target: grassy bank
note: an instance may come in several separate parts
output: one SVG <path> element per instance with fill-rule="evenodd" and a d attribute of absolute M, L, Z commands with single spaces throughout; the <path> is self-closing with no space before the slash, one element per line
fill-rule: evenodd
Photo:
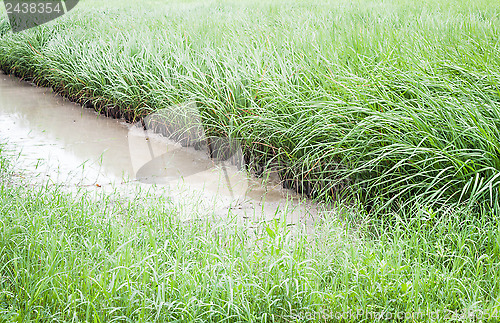
<path fill-rule="evenodd" d="M 336 322 L 342 316 L 346 322 L 391 321 L 395 318 L 408 322 L 475 322 L 481 319 L 497 322 L 500 308 L 500 236 L 498 216 L 494 214 L 479 215 L 457 209 L 439 213 L 422 208 L 377 219 L 370 219 L 358 210 L 340 207 L 337 213 L 318 221 L 312 234 L 306 235 L 301 228 L 292 229 L 279 220 L 262 224 L 256 228 L 241 227 L 231 220 L 212 220 L 204 214 L 192 214 L 198 221 L 180 221 L 178 207 L 165 198 L 161 200 L 146 193 L 132 198 L 115 193 L 96 197 L 90 193 L 70 194 L 55 186 L 33 186 L 12 174 L 1 157 L 0 206 L 0 321 L 7 322 Z M 187 203 L 182 209 L 190 209 Z"/>
<path fill-rule="evenodd" d="M 460 201 L 489 206 L 498 205 L 500 158 L 499 104 L 500 16 L 498 1 L 411 1 L 407 0 L 373 1 L 302 1 L 298 2 L 180 1 L 166 4 L 156 1 L 98 3 L 89 0 L 81 2 L 75 11 L 51 24 L 14 35 L 7 32 L 7 23 L 2 24 L 3 35 L 0 41 L 0 67 L 6 71 L 54 88 L 65 95 L 111 115 L 133 120 L 159 109 L 187 101 L 195 101 L 201 107 L 206 130 L 211 134 L 242 139 L 248 160 L 260 166 L 272 166 L 279 170 L 285 185 L 312 196 L 327 199 L 342 193 L 352 193 L 370 204 L 384 205 L 397 201 L 400 207 L 418 202 L 439 206 Z"/>
<path fill-rule="evenodd" d="M 493 1 L 411 1 L 407 0 L 311 2 L 182 1 L 100 2 L 85 0 L 71 14 L 45 26 L 13 35 L 4 21 L 0 26 L 0 68 L 54 89 L 64 95 L 116 117 L 125 117 L 131 121 L 174 104 L 194 100 L 202 110 L 206 129 L 210 134 L 240 138 L 252 163 L 278 168 L 286 186 L 326 200 L 338 194 L 360 196 L 364 206 L 346 203 L 316 223 L 312 233 L 287 226 L 284 218 L 251 227 L 236 224 L 237 220 L 214 218 L 188 200 L 181 206 L 146 191 L 132 198 L 119 192 L 99 195 L 84 191 L 74 194 L 52 185 L 35 185 L 13 173 L 0 145 L 0 322 L 330 322 L 417 321 L 457 322 L 500 321 L 500 284 L 499 127 L 500 3 Z M 179 214 L 191 209 L 194 221 L 183 221 Z M 365 206 L 371 204 L 379 215 L 367 214 Z"/>

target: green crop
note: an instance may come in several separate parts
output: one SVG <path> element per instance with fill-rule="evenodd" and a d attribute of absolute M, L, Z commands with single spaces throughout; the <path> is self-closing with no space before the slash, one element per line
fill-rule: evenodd
<path fill-rule="evenodd" d="M 75 11 L 53 23 L 14 35 L 8 32 L 0 39 L 0 65 L 4 70 L 53 88 L 72 99 L 88 103 L 107 114 L 133 120 L 174 104 L 195 101 L 202 110 L 205 130 L 209 135 L 228 136 L 241 140 L 248 159 L 267 169 L 278 171 L 287 186 L 314 197 L 324 199 L 355 195 L 370 205 L 389 205 L 396 201 L 399 207 L 418 201 L 442 206 L 453 201 L 493 205 L 498 202 L 500 161 L 499 102 L 499 6 L 490 1 L 459 1 L 418 2 L 398 0 L 380 1 L 358 1 L 243 2 L 235 1 L 209 2 L 147 2 L 135 3 L 83 1 Z"/>

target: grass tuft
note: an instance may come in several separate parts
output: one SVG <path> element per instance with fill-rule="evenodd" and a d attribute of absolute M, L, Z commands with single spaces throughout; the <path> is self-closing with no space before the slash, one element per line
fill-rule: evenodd
<path fill-rule="evenodd" d="M 5 33 L 0 40 L 0 67 L 6 71 L 56 89 L 60 93 L 112 116 L 135 120 L 152 112 L 185 102 L 195 102 L 202 108 L 204 125 L 209 135 L 228 136 L 242 140 L 247 160 L 258 167 L 278 170 L 286 187 L 323 200 L 348 195 L 361 198 L 368 205 L 406 207 L 422 200 L 438 207 L 458 202 L 477 203 L 498 207 L 500 167 L 499 152 L 499 24 L 498 7 L 487 1 L 465 1 L 458 3 L 446 0 L 416 3 L 407 0 L 373 1 L 272 2 L 237 2 L 228 0 L 219 3 L 185 2 L 160 3 L 152 1 L 138 5 L 130 3 L 84 1 L 71 13 L 53 23 L 17 34 Z M 5 20 L 0 29 L 6 30 Z"/>

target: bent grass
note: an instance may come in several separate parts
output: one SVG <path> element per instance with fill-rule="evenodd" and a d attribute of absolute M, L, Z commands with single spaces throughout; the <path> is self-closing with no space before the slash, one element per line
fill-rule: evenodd
<path fill-rule="evenodd" d="M 207 130 L 240 139 L 260 163 L 285 167 L 292 178 L 312 182 L 315 196 L 326 199 L 341 193 L 343 185 L 379 213 L 367 215 L 362 207 L 339 205 L 338 212 L 318 222 L 312 235 L 299 230 L 292 235 L 283 219 L 253 229 L 230 222 L 195 221 L 183 223 L 168 200 L 141 204 L 108 202 L 122 197 L 113 194 L 97 203 L 86 195 L 74 196 L 59 189 L 13 186 L 5 170 L 0 187 L 0 312 L 5 321 L 120 322 L 228 321 L 277 322 L 325 321 L 319 313 L 357 312 L 370 313 L 440 313 L 435 321 L 498 321 L 499 301 L 500 232 L 498 227 L 499 113 L 499 8 L 488 1 L 436 2 L 393 0 L 379 3 L 365 1 L 310 3 L 190 2 L 123 4 L 85 1 L 72 14 L 51 24 L 13 35 L 3 22 L 0 43 L 0 65 L 4 70 L 52 87 L 75 100 L 90 101 L 100 109 L 117 108 L 135 118 L 177 103 L 193 101 L 202 106 Z M 471 310 L 479 316 L 455 318 L 449 315 Z M 372 321 L 372 317 L 362 316 L 350 321 Z"/>
<path fill-rule="evenodd" d="M 419 4 L 406 0 L 394 0 L 377 3 L 368 1 L 276 2 L 237 2 L 228 0 L 218 3 L 186 2 L 140 2 L 107 2 L 83 1 L 76 10 L 51 24 L 14 35 L 5 31 L 0 41 L 0 65 L 4 70 L 53 88 L 72 99 L 92 103 L 97 109 L 134 119 L 179 103 L 194 102 L 201 107 L 207 134 L 240 139 L 248 156 L 259 164 L 279 169 L 286 183 L 300 192 L 325 200 L 348 194 L 362 199 L 368 205 L 410 205 L 416 201 L 434 204 L 438 207 L 455 202 L 498 204 L 499 182 L 499 73 L 499 8 L 488 1 L 463 1 L 459 3 L 447 0 Z"/>

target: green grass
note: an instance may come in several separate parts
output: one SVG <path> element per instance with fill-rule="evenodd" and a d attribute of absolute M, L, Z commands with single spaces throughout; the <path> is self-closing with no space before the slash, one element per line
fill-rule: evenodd
<path fill-rule="evenodd" d="M 132 120 L 173 104 L 194 100 L 201 107 L 206 130 L 209 134 L 237 138 L 243 142 L 248 159 L 279 170 L 287 186 L 321 199 L 346 195 L 360 197 L 366 204 L 408 206 L 418 201 L 438 207 L 457 202 L 498 205 L 500 165 L 499 127 L 500 3 L 496 1 L 411 1 L 407 0 L 369 1 L 303 1 L 247 2 L 215 1 L 133 2 L 108 2 L 82 1 L 75 11 L 51 24 L 13 35 L 2 25 L 4 35 L 0 40 L 0 68 L 51 87 L 69 97 L 82 102 L 91 101 L 97 109 Z"/>
<path fill-rule="evenodd" d="M 486 319 L 496 322 L 500 308 L 500 237 L 498 212 L 478 215 L 457 208 L 438 213 L 424 207 L 375 219 L 355 208 L 339 206 L 337 211 L 317 222 L 312 233 L 306 234 L 304 228 L 289 228 L 283 218 L 263 223 L 253 228 L 236 224 L 236 219 L 214 219 L 208 214 L 193 213 L 194 221 L 180 221 L 180 209 L 197 209 L 193 204 L 177 205 L 143 191 L 133 199 L 117 193 L 97 195 L 82 191 L 77 194 L 66 193 L 58 186 L 32 185 L 12 175 L 2 157 L 0 192 L 0 320 L 7 322 L 326 322 L 334 322 L 337 315 L 344 315 L 351 322 L 389 321 L 390 315 L 407 318 L 406 322 L 435 321 L 471 321 Z"/>
<path fill-rule="evenodd" d="M 4 321 L 47 322 L 207 322 L 275 322 L 334 321 L 338 313 L 369 313 L 346 321 L 376 321 L 375 313 L 416 315 L 414 321 L 497 321 L 500 308 L 499 151 L 500 5 L 498 1 L 299 1 L 252 2 L 240 1 L 108 2 L 84 1 L 70 14 L 50 24 L 15 35 L 8 32 L 5 21 L 0 28 L 0 68 L 50 87 L 69 97 L 132 120 L 177 103 L 194 101 L 202 108 L 204 125 L 210 134 L 240 138 L 250 159 L 279 169 L 288 186 L 328 201 L 339 195 L 358 198 L 363 203 L 337 203 L 336 211 L 317 222 L 313 233 L 306 234 L 304 228 L 289 228 L 283 218 L 260 224 L 256 229 L 238 225 L 231 218 L 214 220 L 191 205 L 195 221 L 181 222 L 179 206 L 144 192 L 136 200 L 116 193 L 95 197 L 89 193 L 71 194 L 52 186 L 32 186 L 11 175 L 6 160 L 1 158 L 0 207 L 0 312 Z M 452 315 L 476 313 L 467 318 Z"/>

